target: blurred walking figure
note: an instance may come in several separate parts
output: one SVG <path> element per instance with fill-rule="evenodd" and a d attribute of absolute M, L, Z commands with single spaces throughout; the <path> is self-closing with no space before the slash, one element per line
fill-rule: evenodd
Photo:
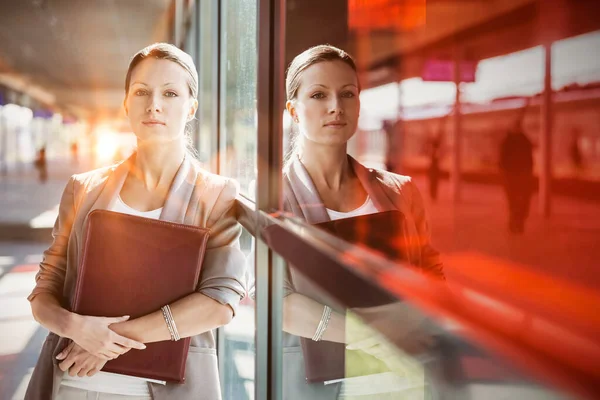
<path fill-rule="evenodd" d="M 569 151 L 570 157 L 576 174 L 582 173 L 583 165 L 583 158 L 580 147 L 580 135 L 579 130 L 575 129 L 572 135 L 572 139 Z"/>
<path fill-rule="evenodd" d="M 70 149 L 71 151 L 72 160 L 72 164 L 77 165 L 78 163 L 78 145 L 77 141 L 74 141 L 71 145 Z"/>
<path fill-rule="evenodd" d="M 431 142 L 430 157 L 430 162 L 428 172 L 430 197 L 434 202 L 437 198 L 438 188 L 439 181 L 441 176 L 441 170 L 439 165 L 441 152 L 441 136 L 437 135 Z"/>
<path fill-rule="evenodd" d="M 383 120 L 382 128 L 385 133 L 386 141 L 386 145 L 385 166 L 387 171 L 397 173 L 400 168 L 400 149 L 397 143 L 398 139 L 395 134 L 397 129 L 397 122 L 389 120 Z"/>
<path fill-rule="evenodd" d="M 38 170 L 38 178 L 41 183 L 46 183 L 48 176 L 47 170 L 46 149 L 43 145 L 38 151 L 38 155 L 34 163 L 35 168 Z"/>
<path fill-rule="evenodd" d="M 525 221 L 529 213 L 530 201 L 533 189 L 533 168 L 532 143 L 519 127 L 515 129 L 511 129 L 501 144 L 500 165 L 503 176 L 505 191 L 507 196 L 509 212 L 509 231 L 512 233 L 523 233 Z"/>

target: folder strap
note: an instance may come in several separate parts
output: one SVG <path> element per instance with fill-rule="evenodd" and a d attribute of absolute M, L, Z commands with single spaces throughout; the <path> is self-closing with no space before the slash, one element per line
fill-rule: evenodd
<path fill-rule="evenodd" d="M 169 305 L 164 305 L 166 306 L 161 307 L 162 312 L 168 329 L 170 333 L 172 342 L 173 341 L 177 341 L 181 339 L 177 330 L 177 328 Z"/>
<path fill-rule="evenodd" d="M 326 306 L 324 306 L 324 308 L 322 316 L 318 326 L 314 335 L 312 339 L 314 341 L 320 341 L 328 325 L 329 321 L 331 317 L 331 313 L 332 311 L 330 307 Z"/>

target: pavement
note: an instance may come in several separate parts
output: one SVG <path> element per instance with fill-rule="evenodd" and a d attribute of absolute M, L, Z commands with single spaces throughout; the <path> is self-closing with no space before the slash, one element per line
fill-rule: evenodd
<path fill-rule="evenodd" d="M 10 172 L 6 175 L 0 177 L 0 240 L 11 241 L 15 240 L 22 241 L 38 241 L 48 243 L 51 239 L 50 233 L 58 212 L 58 205 L 63 191 L 70 176 L 91 169 L 90 165 L 83 162 L 75 165 L 67 159 L 53 159 L 48 161 L 48 180 L 44 183 L 39 183 L 37 170 L 31 165 L 21 166 L 20 170 Z"/>

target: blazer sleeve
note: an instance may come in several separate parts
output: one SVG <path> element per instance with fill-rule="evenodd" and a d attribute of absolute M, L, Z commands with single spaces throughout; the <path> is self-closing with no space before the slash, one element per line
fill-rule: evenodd
<path fill-rule="evenodd" d="M 237 182 L 228 179 L 217 199 L 207 224 L 211 232 L 201 272 L 200 282 L 197 291 L 224 305 L 230 306 L 235 315 L 238 305 L 246 293 L 244 281 L 245 273 L 245 257 L 240 249 L 239 238 L 241 234 L 241 226 L 237 221 L 235 214 L 235 201 L 238 191 Z"/>
<path fill-rule="evenodd" d="M 421 252 L 421 258 L 422 268 L 427 272 L 442 279 L 445 279 L 443 270 L 443 266 L 439 252 L 431 246 L 431 234 L 429 221 L 420 192 L 412 180 L 408 181 L 411 192 L 411 208 L 417 231 Z"/>
<path fill-rule="evenodd" d="M 283 285 L 283 296 L 284 298 L 295 292 L 296 292 L 292 281 L 292 277 L 290 269 L 292 267 L 287 264 L 284 266 Z M 292 212 L 292 208 L 289 200 L 286 196 L 284 199 L 284 211 Z"/>
<path fill-rule="evenodd" d="M 36 285 L 27 300 L 32 301 L 39 293 L 48 293 L 54 296 L 62 303 L 63 290 L 67 266 L 68 244 L 76 211 L 74 197 L 74 190 L 75 180 L 72 176 L 64 189 L 59 206 L 59 213 L 54 225 L 52 233 L 53 241 L 49 248 L 43 254 L 43 259 L 39 266 L 39 270 L 35 278 Z"/>

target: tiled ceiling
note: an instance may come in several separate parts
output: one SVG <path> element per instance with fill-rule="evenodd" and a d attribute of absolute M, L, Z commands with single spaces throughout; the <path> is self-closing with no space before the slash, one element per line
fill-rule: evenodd
<path fill-rule="evenodd" d="M 73 105 L 89 109 L 118 107 L 115 96 L 108 95 L 123 88 L 124 78 L 129 59 L 138 50 L 148 44 L 169 39 L 169 11 L 171 0 L 1 0 L 0 5 L 0 74 L 17 77 L 54 94 L 57 101 L 77 102 Z"/>

